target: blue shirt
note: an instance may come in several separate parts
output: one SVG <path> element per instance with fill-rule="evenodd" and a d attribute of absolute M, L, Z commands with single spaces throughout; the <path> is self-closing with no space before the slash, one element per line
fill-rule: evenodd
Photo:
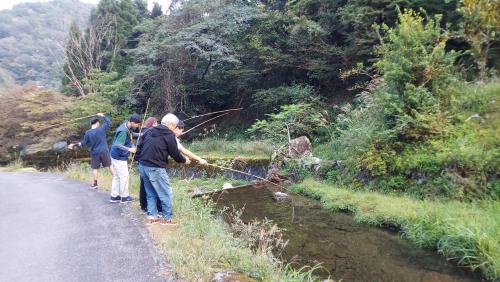
<path fill-rule="evenodd" d="M 106 133 L 111 124 L 110 118 L 103 116 L 104 124 L 99 127 L 94 129 L 90 129 L 86 131 L 83 140 L 79 143 L 83 146 L 90 147 L 91 155 L 95 156 L 105 152 L 108 152 L 109 150 L 106 137 Z"/>

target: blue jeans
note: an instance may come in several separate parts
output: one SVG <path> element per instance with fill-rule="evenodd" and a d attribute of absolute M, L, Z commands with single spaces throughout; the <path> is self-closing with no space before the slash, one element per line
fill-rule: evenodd
<path fill-rule="evenodd" d="M 172 202 L 173 196 L 169 178 L 166 172 L 166 168 L 151 167 L 145 166 L 139 163 L 139 168 L 142 179 L 143 177 L 144 187 L 146 192 L 147 204 L 147 211 L 148 215 L 153 216 L 158 216 L 157 203 L 157 198 L 159 198 L 161 203 L 163 216 L 165 219 L 170 220 L 173 214 L 172 209 Z"/>

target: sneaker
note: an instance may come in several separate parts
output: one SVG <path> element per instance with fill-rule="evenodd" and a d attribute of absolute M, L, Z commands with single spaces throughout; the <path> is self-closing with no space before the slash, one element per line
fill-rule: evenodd
<path fill-rule="evenodd" d="M 152 224 L 151 225 L 159 223 L 159 219 L 157 217 L 153 216 L 147 216 L 147 218 L 148 224 Z"/>
<path fill-rule="evenodd" d="M 168 219 L 162 218 L 159 221 L 160 225 L 165 225 L 176 226 L 178 225 L 176 221 L 172 219 L 166 220 Z"/>
<path fill-rule="evenodd" d="M 111 196 L 109 201 L 112 203 L 120 202 L 121 198 L 120 196 L 116 196 L 116 197 Z"/>
<path fill-rule="evenodd" d="M 130 196 L 125 197 L 121 198 L 121 202 L 119 203 L 127 203 L 133 201 L 133 198 Z"/>

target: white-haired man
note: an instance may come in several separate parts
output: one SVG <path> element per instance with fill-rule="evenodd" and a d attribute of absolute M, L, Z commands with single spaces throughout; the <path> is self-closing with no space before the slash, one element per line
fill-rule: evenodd
<path fill-rule="evenodd" d="M 156 199 L 159 198 L 162 206 L 162 213 L 163 217 L 159 220 L 160 224 L 167 225 L 177 224 L 172 218 L 173 214 L 172 209 L 172 191 L 169 179 L 166 170 L 169 154 L 176 162 L 189 164 L 191 162 L 181 154 L 178 148 L 176 137 L 173 131 L 177 126 L 179 119 L 174 115 L 169 113 L 162 118 L 161 124 L 148 130 L 143 137 L 143 139 L 138 146 L 138 151 L 139 169 L 144 182 L 147 198 L 147 208 L 148 218 L 151 223 L 157 222 L 158 214 Z"/>

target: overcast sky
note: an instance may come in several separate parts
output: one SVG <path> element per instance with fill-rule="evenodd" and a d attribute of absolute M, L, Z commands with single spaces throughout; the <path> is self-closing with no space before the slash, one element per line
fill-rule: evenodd
<path fill-rule="evenodd" d="M 48 2 L 51 0 L 0 0 L 0 10 L 9 9 L 11 9 L 15 4 L 27 2 Z M 148 4 L 148 8 L 151 9 L 153 5 L 152 2 L 158 2 L 162 7 L 164 12 L 166 8 L 167 8 L 170 1 L 171 0 L 147 0 Z M 79 0 L 82 1 L 80 2 L 97 4 L 100 0 Z"/>

